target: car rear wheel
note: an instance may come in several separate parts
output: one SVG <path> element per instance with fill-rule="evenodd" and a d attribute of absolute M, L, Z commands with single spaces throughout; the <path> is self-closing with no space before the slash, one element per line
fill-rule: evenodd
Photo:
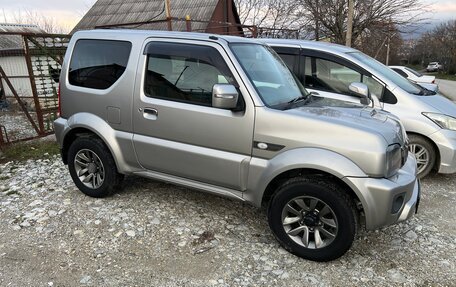
<path fill-rule="evenodd" d="M 423 137 L 418 135 L 409 135 L 409 151 L 415 156 L 417 163 L 417 177 L 422 178 L 429 174 L 435 164 L 436 160 L 436 153 L 435 149 L 433 145 L 430 141 Z"/>
<path fill-rule="evenodd" d="M 120 186 L 123 176 L 117 172 L 116 164 L 109 150 L 100 139 L 93 137 L 78 137 L 71 145 L 68 152 L 68 165 L 71 177 L 78 188 L 85 194 L 89 196 L 98 198 L 107 196 L 111 194 Z"/>
<path fill-rule="evenodd" d="M 316 261 L 327 261 L 335 259 L 343 255 L 351 246 L 354 240 L 357 228 L 357 214 L 351 198 L 337 185 L 322 177 L 316 176 L 307 176 L 289 179 L 279 186 L 269 205 L 268 212 L 268 219 L 271 230 L 281 245 L 290 252 L 303 258 Z"/>

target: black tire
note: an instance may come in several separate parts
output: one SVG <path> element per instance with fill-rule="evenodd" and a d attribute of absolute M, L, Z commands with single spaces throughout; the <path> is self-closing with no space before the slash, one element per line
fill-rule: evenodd
<path fill-rule="evenodd" d="M 305 259 L 322 262 L 333 260 L 340 257 L 348 251 L 352 245 L 358 228 L 358 217 L 356 209 L 350 197 L 336 184 L 323 177 L 317 176 L 303 176 L 287 180 L 278 187 L 277 191 L 270 202 L 268 210 L 268 217 L 269 225 L 274 235 L 279 242 L 285 249 L 294 254 Z M 306 201 L 308 197 L 315 198 L 319 200 L 330 208 L 336 222 L 337 230 L 331 242 L 319 248 L 315 248 L 316 244 L 313 246 L 305 247 L 302 243 L 298 243 L 288 235 L 282 222 L 282 213 L 286 205 L 294 199 L 304 197 Z M 310 228 L 316 230 L 317 228 L 312 227 Z M 313 210 L 317 210 L 318 206 Z M 315 236 L 315 230 L 313 236 Z"/>
<path fill-rule="evenodd" d="M 118 189 L 123 179 L 123 175 L 118 173 L 115 162 L 109 150 L 101 140 L 95 137 L 79 137 L 70 145 L 68 152 L 68 165 L 71 177 L 80 191 L 89 196 L 97 198 L 105 197 L 111 195 L 114 191 Z M 95 188 L 91 188 L 85 185 L 77 174 L 75 161 L 76 155 L 81 151 L 89 151 L 95 154 L 98 158 L 97 160 L 101 161 L 103 167 L 104 175 L 103 180 L 101 185 Z"/>
<path fill-rule="evenodd" d="M 425 167 L 418 171 L 417 177 L 422 178 L 426 176 L 431 172 L 434 167 L 436 163 L 437 158 L 437 154 L 433 144 L 427 139 L 419 135 L 411 134 L 409 136 L 408 134 L 410 150 L 411 152 L 412 150 L 413 145 L 416 145 L 416 147 L 422 148 L 426 150 L 428 154 L 428 162 Z M 420 164 L 418 161 L 419 160 L 416 156 L 417 159 L 418 168 L 420 168 Z"/>

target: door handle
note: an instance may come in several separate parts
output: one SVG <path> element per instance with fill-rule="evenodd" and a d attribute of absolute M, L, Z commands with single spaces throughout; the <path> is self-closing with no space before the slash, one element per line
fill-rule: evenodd
<path fill-rule="evenodd" d="M 142 109 L 143 116 L 146 119 L 152 120 L 156 120 L 158 117 L 158 111 L 156 109 L 152 108 L 144 108 L 139 110 L 141 111 Z"/>

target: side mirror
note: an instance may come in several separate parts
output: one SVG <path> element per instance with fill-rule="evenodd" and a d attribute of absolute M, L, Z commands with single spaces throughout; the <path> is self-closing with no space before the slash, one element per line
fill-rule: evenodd
<path fill-rule="evenodd" d="M 227 84 L 216 84 L 213 86 L 212 93 L 212 106 L 216 108 L 227 109 L 233 109 L 237 107 L 238 97 L 239 97 L 238 93 L 236 89 L 233 85 Z"/>
<path fill-rule="evenodd" d="M 355 82 L 349 85 L 349 89 L 353 96 L 359 97 L 360 99 L 360 103 L 364 105 L 369 105 L 371 100 L 371 97 L 369 89 L 366 84 Z"/>

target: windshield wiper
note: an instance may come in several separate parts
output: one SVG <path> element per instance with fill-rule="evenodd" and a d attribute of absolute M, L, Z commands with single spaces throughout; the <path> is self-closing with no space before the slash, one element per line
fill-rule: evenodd
<path fill-rule="evenodd" d="M 424 87 L 420 87 L 420 91 L 417 93 L 413 93 L 416 95 L 421 96 L 425 96 L 434 95 L 437 93 L 433 91 L 425 88 Z"/>
<path fill-rule="evenodd" d="M 306 105 L 311 99 L 311 95 L 309 94 L 305 95 L 302 95 L 295 98 L 289 101 L 285 104 L 284 105 L 283 109 L 289 109 L 293 107 L 294 107 L 294 105 L 298 103 L 304 105 Z"/>
<path fill-rule="evenodd" d="M 293 99 L 286 103 L 290 104 L 293 104 L 303 100 L 309 99 L 307 98 L 310 96 L 306 95 L 302 95 Z"/>
<path fill-rule="evenodd" d="M 308 104 L 312 99 L 312 94 L 308 94 L 306 95 L 302 95 L 291 100 L 292 101 L 287 102 L 285 109 L 289 109 L 295 105 L 295 104 L 299 103 L 303 105 L 303 106 Z"/>

